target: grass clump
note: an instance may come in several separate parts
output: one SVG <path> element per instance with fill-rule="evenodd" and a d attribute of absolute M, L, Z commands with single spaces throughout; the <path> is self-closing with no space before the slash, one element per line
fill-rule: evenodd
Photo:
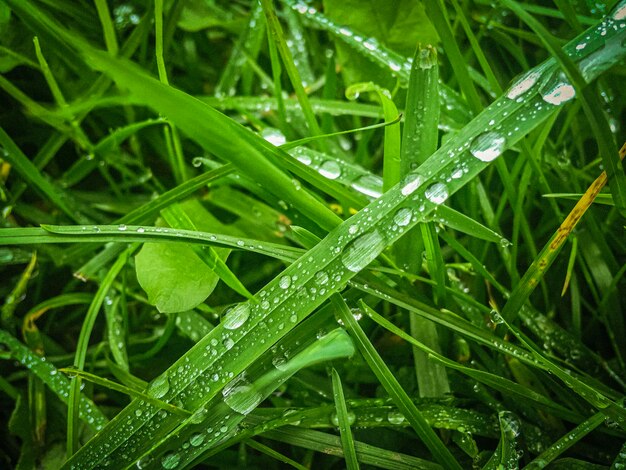
<path fill-rule="evenodd" d="M 0 198 L 3 208 L 0 228 L 2 401 L 2 466 L 24 468 L 184 468 L 188 467 L 335 468 L 622 468 L 626 433 L 624 289 L 626 189 L 622 86 L 626 48 L 626 2 L 540 2 L 423 2 L 292 1 L 251 1 L 59 2 L 0 0 L 0 86 L 5 107 L 0 122 Z"/>

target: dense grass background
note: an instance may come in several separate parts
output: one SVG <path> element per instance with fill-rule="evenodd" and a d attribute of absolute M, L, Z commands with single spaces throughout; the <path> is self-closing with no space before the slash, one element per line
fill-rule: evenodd
<path fill-rule="evenodd" d="M 625 109 L 626 1 L 504 1 L 426 0 L 222 1 L 0 0 L 0 205 L 1 324 L 0 329 L 0 467 L 5 468 L 345 468 L 624 468 L 626 464 L 626 348 L 624 323 L 626 178 L 621 160 L 626 153 Z"/>

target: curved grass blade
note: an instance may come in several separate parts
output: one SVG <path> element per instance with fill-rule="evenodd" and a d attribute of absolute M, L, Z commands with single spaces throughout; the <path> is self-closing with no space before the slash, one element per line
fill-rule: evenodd
<path fill-rule="evenodd" d="M 0 229 L 0 244 L 12 245 L 50 243 L 67 243 L 108 242 L 114 241 L 123 243 L 156 241 L 161 242 L 194 243 L 248 250 L 293 262 L 302 253 L 301 249 L 272 243 L 224 235 L 213 234 L 209 233 L 159 227 L 137 226 L 121 224 L 110 226 L 101 225 L 85 226 L 56 226 L 46 225 L 41 228 L 14 228 Z"/>

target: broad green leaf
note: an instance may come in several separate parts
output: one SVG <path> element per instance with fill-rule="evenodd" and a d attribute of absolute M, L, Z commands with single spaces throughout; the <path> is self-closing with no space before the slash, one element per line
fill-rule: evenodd
<path fill-rule="evenodd" d="M 151 243 L 146 243 L 135 257 L 138 281 L 147 294 L 151 304 L 155 305 L 160 312 L 165 313 L 183 312 L 194 308 L 204 301 L 214 289 L 219 279 L 212 269 L 205 264 L 195 253 L 191 247 L 182 245 Z"/>

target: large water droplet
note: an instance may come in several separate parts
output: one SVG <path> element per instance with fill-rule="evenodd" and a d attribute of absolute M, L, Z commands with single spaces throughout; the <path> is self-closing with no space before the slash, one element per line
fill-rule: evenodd
<path fill-rule="evenodd" d="M 447 199 L 449 195 L 448 190 L 445 184 L 441 183 L 434 183 L 426 190 L 425 195 L 427 199 L 431 202 L 435 204 L 441 204 Z"/>
<path fill-rule="evenodd" d="M 356 179 L 351 185 L 352 188 L 361 193 L 374 198 L 379 198 L 382 194 L 382 181 L 377 177 L 373 175 L 363 175 Z"/>
<path fill-rule="evenodd" d="M 341 257 L 342 262 L 346 268 L 353 272 L 358 272 L 371 263 L 386 246 L 385 238 L 379 230 L 375 229 L 372 231 L 364 234 L 357 238 L 347 245 Z"/>
<path fill-rule="evenodd" d="M 199 433 L 194 433 L 190 438 L 190 444 L 195 447 L 199 446 L 203 443 L 205 439 L 205 435 L 203 433 L 197 432 Z"/>
<path fill-rule="evenodd" d="M 390 424 L 399 425 L 403 423 L 405 420 L 405 416 L 401 413 L 396 411 L 392 411 L 388 413 L 387 418 Z"/>
<path fill-rule="evenodd" d="M 484 162 L 490 162 L 499 156 L 505 148 L 505 138 L 497 132 L 486 132 L 476 137 L 472 142 L 470 146 L 470 153 L 475 157 Z"/>
<path fill-rule="evenodd" d="M 261 135 L 265 140 L 269 142 L 275 146 L 279 146 L 286 143 L 286 138 L 283 133 L 279 130 L 275 128 L 266 128 L 261 131 Z"/>
<path fill-rule="evenodd" d="M 171 470 L 175 468 L 179 465 L 180 461 L 180 456 L 177 454 L 173 452 L 167 452 L 163 457 L 161 461 L 162 467 L 168 470 Z"/>
<path fill-rule="evenodd" d="M 555 105 L 560 105 L 574 98 L 575 96 L 575 89 L 562 74 L 559 74 L 557 81 L 551 81 L 541 90 L 542 98 L 545 102 Z"/>
<path fill-rule="evenodd" d="M 148 385 L 147 394 L 152 397 L 158 399 L 163 397 L 169 390 L 170 385 L 169 382 L 169 378 L 167 374 L 163 374 L 155 379 Z"/>
<path fill-rule="evenodd" d="M 284 276 L 282 276 L 279 280 L 279 287 L 283 289 L 288 289 L 291 284 L 291 280 L 290 276 L 286 275 Z"/>
<path fill-rule="evenodd" d="M 323 162 L 319 168 L 318 171 L 321 175 L 329 179 L 334 179 L 338 178 L 341 174 L 341 169 L 339 165 L 336 161 L 332 160 L 328 160 Z"/>
<path fill-rule="evenodd" d="M 234 380 L 224 388 L 222 392 L 225 403 L 234 411 L 243 415 L 246 415 L 256 408 L 263 398 L 260 392 L 244 378 L 241 377 Z"/>
<path fill-rule="evenodd" d="M 401 195 L 407 196 L 415 192 L 424 181 L 424 178 L 420 175 L 414 173 L 410 173 L 404 178 L 401 183 Z"/>
<path fill-rule="evenodd" d="M 394 222 L 399 226 L 406 226 L 410 224 L 413 212 L 410 208 L 402 208 L 398 210 L 394 216 Z"/>
<path fill-rule="evenodd" d="M 240 327 L 246 322 L 250 315 L 250 308 L 248 303 L 242 303 L 232 308 L 228 313 L 227 313 L 222 322 L 223 326 L 227 329 L 232 330 L 236 329 Z"/>
<path fill-rule="evenodd" d="M 329 277 L 327 273 L 323 271 L 320 271 L 316 273 L 315 278 L 316 283 L 320 285 L 323 285 L 327 283 L 329 279 Z"/>
<path fill-rule="evenodd" d="M 514 83 L 505 95 L 510 99 L 515 99 L 528 91 L 537 81 L 541 74 L 537 71 L 531 71 L 524 75 Z"/>

